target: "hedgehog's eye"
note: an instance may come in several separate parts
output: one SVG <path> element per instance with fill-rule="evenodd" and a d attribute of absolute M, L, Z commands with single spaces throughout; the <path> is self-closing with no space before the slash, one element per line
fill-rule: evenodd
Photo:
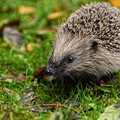
<path fill-rule="evenodd" d="M 71 56 L 68 56 L 66 60 L 67 63 L 72 63 L 74 60 L 75 59 Z"/>

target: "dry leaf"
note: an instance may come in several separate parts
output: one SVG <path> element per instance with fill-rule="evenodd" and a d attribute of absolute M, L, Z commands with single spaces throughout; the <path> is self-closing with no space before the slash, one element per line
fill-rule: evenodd
<path fill-rule="evenodd" d="M 19 6 L 18 10 L 19 14 L 27 14 L 34 13 L 35 12 L 35 8 L 26 6 Z"/>
<path fill-rule="evenodd" d="M 24 74 L 20 73 L 19 76 L 14 76 L 16 75 L 10 74 L 8 73 L 7 75 L 3 77 L 3 81 L 4 80 L 7 82 L 12 82 L 14 80 L 15 81 L 19 81 L 24 82 L 26 78 L 26 76 Z"/>
<path fill-rule="evenodd" d="M 26 76 L 24 74 L 20 73 L 18 77 L 16 77 L 17 80 L 24 81 L 26 80 Z"/>
<path fill-rule="evenodd" d="M 27 49 L 29 52 L 33 51 L 33 46 L 30 44 L 27 45 Z"/>
<path fill-rule="evenodd" d="M 40 66 L 40 67 L 36 69 L 34 73 L 34 77 L 37 78 L 41 75 L 43 75 L 45 68 Z"/>
<path fill-rule="evenodd" d="M 120 0 L 109 0 L 112 5 L 116 7 L 120 8 Z"/>
<path fill-rule="evenodd" d="M 49 14 L 48 17 L 49 20 L 56 19 L 62 17 L 64 14 L 64 12 L 56 12 Z"/>
<path fill-rule="evenodd" d="M 120 104 L 115 104 L 117 105 L 112 105 L 107 107 L 104 112 L 105 113 L 102 113 L 98 119 L 99 120 L 120 120 Z"/>

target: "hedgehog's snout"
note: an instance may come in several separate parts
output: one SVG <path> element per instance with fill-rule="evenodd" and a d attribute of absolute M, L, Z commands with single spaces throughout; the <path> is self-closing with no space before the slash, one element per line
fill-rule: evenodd
<path fill-rule="evenodd" d="M 53 69 L 52 68 L 48 68 L 48 66 L 45 70 L 45 74 L 49 76 L 53 75 Z"/>

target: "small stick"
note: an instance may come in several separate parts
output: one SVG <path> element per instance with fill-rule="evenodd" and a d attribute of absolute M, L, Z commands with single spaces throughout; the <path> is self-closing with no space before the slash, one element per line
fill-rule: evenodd
<path fill-rule="evenodd" d="M 25 110 L 38 107 L 50 107 L 59 108 L 57 107 L 69 108 L 68 106 L 65 106 L 61 104 L 57 103 L 58 104 L 43 104 L 28 106 L 30 107 L 21 108 L 18 110 Z M 79 115 L 80 115 L 80 112 L 76 111 L 74 108 L 70 108 L 70 109 Z"/>

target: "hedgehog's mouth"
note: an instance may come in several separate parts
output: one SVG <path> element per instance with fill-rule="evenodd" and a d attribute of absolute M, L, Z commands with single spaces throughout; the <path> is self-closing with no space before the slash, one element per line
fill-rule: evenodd
<path fill-rule="evenodd" d="M 51 76 L 44 75 L 43 79 L 46 81 L 50 82 L 51 81 L 55 80 L 56 78 L 56 77 L 51 75 Z"/>
<path fill-rule="evenodd" d="M 56 79 L 60 77 L 61 76 L 63 76 L 65 69 L 55 68 L 54 68 L 47 66 L 47 67 L 44 72 L 46 82 L 47 81 L 51 81 Z M 46 78 L 47 78 L 47 79 L 46 80 Z"/>

